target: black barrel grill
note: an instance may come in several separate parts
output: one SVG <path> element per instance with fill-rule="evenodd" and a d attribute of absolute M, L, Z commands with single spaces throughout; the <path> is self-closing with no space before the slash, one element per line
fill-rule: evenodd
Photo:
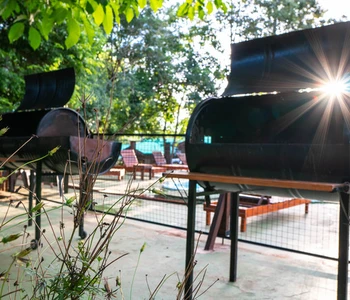
<path fill-rule="evenodd" d="M 219 98 L 210 98 L 198 104 L 191 116 L 186 133 L 186 154 L 190 172 L 272 179 L 302 181 L 344 183 L 350 181 L 350 153 L 349 149 L 350 137 L 350 105 L 349 90 L 339 95 L 328 94 L 321 88 L 326 82 L 336 79 L 341 80 L 350 87 L 350 22 L 338 24 L 239 43 L 232 45 L 232 60 L 228 86 L 223 96 Z M 219 189 L 266 195 L 317 199 L 338 200 L 338 196 L 327 193 L 303 190 L 271 188 L 243 185 L 231 185 L 207 182 L 201 182 L 207 190 Z"/>
<path fill-rule="evenodd" d="M 309 29 L 240 43 L 232 45 L 231 70 L 225 92 L 221 97 L 206 99 L 197 105 L 190 118 L 187 129 L 185 146 L 188 166 L 191 172 L 187 174 L 169 174 L 173 178 L 189 178 L 189 193 L 187 225 L 186 267 L 188 280 L 185 287 L 185 295 L 192 300 L 193 273 L 190 268 L 193 261 L 195 238 L 196 183 L 202 185 L 207 192 L 226 192 L 230 199 L 230 236 L 231 242 L 230 265 L 230 281 L 235 281 L 237 276 L 237 256 L 239 201 L 239 193 L 273 196 L 298 197 L 339 201 L 339 244 L 337 290 L 337 299 L 348 299 L 348 280 L 350 197 L 349 193 L 350 167 L 350 22 L 345 22 L 313 29 Z M 347 89 L 335 95 L 326 93 L 322 88 L 328 81 L 342 80 Z M 215 212 L 222 212 L 221 208 Z"/>
<path fill-rule="evenodd" d="M 68 174 L 87 174 L 91 175 L 105 172 L 115 165 L 121 149 L 121 144 L 92 138 L 84 120 L 80 114 L 73 110 L 63 107 L 70 99 L 73 93 L 75 84 L 75 74 L 73 68 L 59 70 L 30 75 L 25 77 L 25 94 L 20 106 L 15 112 L 3 114 L 0 123 L 0 128 L 9 128 L 4 136 L 0 136 L 0 161 L 5 162 L 4 167 L 13 170 L 17 168 L 35 170 L 36 174 L 36 195 L 40 201 L 41 193 L 41 174 L 63 175 Z M 44 159 L 40 159 L 58 146 L 58 151 Z M 81 225 L 79 234 L 82 238 L 86 235 Z M 38 228 L 36 232 L 36 240 L 38 240 L 40 233 Z M 36 221 L 40 224 L 40 218 Z"/>

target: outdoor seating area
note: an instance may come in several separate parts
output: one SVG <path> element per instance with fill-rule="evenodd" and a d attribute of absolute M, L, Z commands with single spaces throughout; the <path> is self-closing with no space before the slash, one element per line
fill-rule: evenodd
<path fill-rule="evenodd" d="M 189 170 L 187 164 L 168 164 L 162 152 L 158 151 L 153 151 L 152 154 L 157 166 L 164 167 L 168 170 L 183 170 L 187 171 Z M 179 157 L 179 152 L 178 155 Z M 180 155 L 181 157 L 181 152 Z"/>
<path fill-rule="evenodd" d="M 146 176 L 149 180 L 155 177 L 155 174 L 162 174 L 167 171 L 175 170 L 179 170 L 188 171 L 188 165 L 181 163 L 173 163 L 169 164 L 167 163 L 163 153 L 160 151 L 153 151 L 152 154 L 155 164 L 147 163 L 140 163 L 136 153 L 135 149 L 125 149 L 120 151 L 121 160 L 122 164 L 117 164 L 112 168 L 108 171 L 104 173 L 104 175 L 115 176 L 117 181 L 123 180 L 126 173 L 132 174 L 134 180 L 138 178 L 145 180 Z M 185 156 L 180 153 L 179 155 L 185 162 Z M 132 144 L 135 145 L 135 143 Z"/>
<path fill-rule="evenodd" d="M 145 179 L 145 174 L 148 175 L 148 179 L 152 179 L 155 175 L 157 173 L 162 173 L 168 170 L 164 167 L 158 167 L 151 164 L 149 164 L 139 163 L 138 159 L 135 153 L 134 149 L 125 149 L 127 150 L 122 150 L 120 154 L 121 154 L 123 162 L 123 166 L 118 166 L 124 168 L 126 172 L 132 172 L 134 180 L 139 172 L 142 181 Z"/>

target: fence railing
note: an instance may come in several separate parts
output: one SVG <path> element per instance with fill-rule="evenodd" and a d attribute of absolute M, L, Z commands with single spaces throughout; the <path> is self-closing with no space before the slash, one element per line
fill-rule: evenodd
<path fill-rule="evenodd" d="M 335 202 L 319 201 L 315 199 L 309 199 L 307 210 L 305 201 L 296 202 L 291 199 L 271 197 L 270 203 L 258 203 L 254 206 L 265 212 L 251 214 L 249 210 L 251 206 L 241 203 L 240 213 L 241 221 L 246 223 L 241 228 L 239 235 L 241 241 L 329 258 L 336 259 L 338 255 L 338 237 L 339 203 Z M 161 173 L 155 173 L 152 179 L 147 176 L 142 180 L 138 173 L 134 180 L 132 172 L 125 172 L 120 176 L 103 174 L 97 177 L 93 195 L 94 209 L 104 211 L 113 207 L 112 212 L 118 208 L 118 201 L 124 197 L 134 197 L 134 202 L 126 213 L 127 217 L 143 221 L 179 228 L 186 229 L 187 217 L 187 200 L 188 180 L 163 178 Z M 185 135 L 115 135 L 106 137 L 123 143 L 122 149 L 131 148 L 135 149 L 141 162 L 153 164 L 152 151 L 158 151 L 164 152 L 169 151 L 171 159 L 175 159 L 177 151 L 184 151 Z M 212 223 L 215 207 L 209 210 L 204 198 L 197 199 L 196 230 L 208 233 Z M 42 195 L 48 199 L 61 201 L 55 189 L 50 188 L 48 196 Z M 274 205 L 280 209 L 266 209 L 267 205 Z M 219 195 L 212 195 L 211 202 L 217 201 Z M 197 190 L 202 190 L 199 185 Z"/>

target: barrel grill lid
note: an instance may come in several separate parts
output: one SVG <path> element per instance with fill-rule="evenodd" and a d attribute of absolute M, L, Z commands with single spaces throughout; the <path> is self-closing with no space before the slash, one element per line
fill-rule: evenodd
<path fill-rule="evenodd" d="M 49 72 L 39 73 L 25 76 L 25 94 L 20 106 L 17 110 L 24 110 L 41 109 L 61 107 L 65 105 L 70 99 L 73 93 L 75 84 L 75 75 L 73 67 Z"/>
<path fill-rule="evenodd" d="M 223 95 L 228 96 L 250 93 L 269 92 L 286 92 L 310 88 L 319 88 L 329 81 L 342 79 L 350 81 L 350 58 L 348 50 L 350 38 L 350 21 L 336 24 L 315 28 L 296 31 L 242 42 L 231 45 L 231 71 L 228 77 L 228 84 Z"/>

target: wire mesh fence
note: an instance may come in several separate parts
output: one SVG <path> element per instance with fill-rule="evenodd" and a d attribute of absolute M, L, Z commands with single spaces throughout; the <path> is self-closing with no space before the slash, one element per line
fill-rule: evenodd
<path fill-rule="evenodd" d="M 272 197 L 267 200 L 250 203 L 241 199 L 240 204 L 240 214 L 239 241 L 325 258 L 330 258 L 326 265 L 335 264 L 338 253 L 339 202 L 320 201 L 316 199 L 296 199 Z M 117 212 L 123 201 L 132 199 L 131 205 L 123 213 L 126 217 L 138 220 L 186 230 L 187 222 L 188 180 L 167 178 L 163 176 L 164 172 L 149 172 L 148 168 L 142 169 L 126 169 L 121 156 L 114 170 L 97 176 L 93 191 L 93 202 L 92 209 L 99 211 L 104 211 L 112 214 Z M 184 151 L 184 136 L 138 136 L 124 136 L 112 137 L 123 142 L 122 150 L 133 149 L 140 164 L 155 166 L 154 151 L 160 152 L 164 155 L 167 165 L 186 166 L 179 157 Z M 44 176 L 43 199 L 60 202 L 73 196 L 79 198 L 79 176 L 74 176 L 69 179 L 66 193 L 60 196 L 57 186 L 56 176 Z M 215 204 L 219 199 L 219 194 L 210 195 L 210 205 L 212 209 L 208 211 L 208 204 L 204 196 L 197 197 L 196 214 L 196 230 L 209 234 L 214 218 Z M 317 282 L 312 283 L 317 299 L 323 299 L 319 296 L 327 295 L 327 299 L 335 297 L 336 285 L 336 265 L 324 272 L 318 271 Z M 226 239 L 230 232 L 226 232 L 227 236 L 221 235 L 223 243 L 227 244 Z M 18 180 L 15 187 L 15 191 L 24 183 Z M 202 187 L 197 184 L 197 192 L 203 191 Z M 297 274 L 305 272 L 296 268 Z M 179 171 L 186 171 L 186 168 L 180 168 Z M 146 173 L 141 177 L 142 170 Z"/>
<path fill-rule="evenodd" d="M 319 201 L 315 199 L 310 199 L 306 202 L 299 199 L 294 199 L 271 197 L 267 203 L 261 203 L 257 202 L 247 206 L 242 202 L 240 206 L 240 225 L 239 240 L 252 243 L 329 258 L 336 259 L 338 252 L 339 202 Z M 125 213 L 127 217 L 139 220 L 177 228 L 186 229 L 187 223 L 187 206 L 188 180 L 163 178 L 163 172 L 150 173 L 145 169 L 146 174 L 142 180 L 139 170 L 123 168 L 123 161 L 121 156 L 115 173 L 111 172 L 97 176 L 93 193 L 94 209 L 111 213 L 118 211 L 118 207 L 125 197 L 133 198 L 132 204 Z M 168 165 L 185 166 L 177 154 L 184 153 L 184 136 L 123 135 L 110 137 L 123 143 L 122 149 L 133 149 L 140 164 L 156 166 L 153 151 L 161 152 L 164 156 Z M 201 232 L 208 233 L 212 225 L 215 207 L 210 213 L 206 208 L 207 204 L 204 197 L 197 197 L 196 230 Z M 57 182 L 50 176 L 51 191 L 43 196 L 49 200 L 61 201 L 56 189 L 51 186 Z M 69 198 L 73 193 L 77 194 L 79 178 L 73 177 L 74 184 L 70 181 L 68 193 L 63 196 Z M 212 195 L 210 203 L 215 203 L 220 195 Z M 197 184 L 197 192 L 204 190 Z"/>

